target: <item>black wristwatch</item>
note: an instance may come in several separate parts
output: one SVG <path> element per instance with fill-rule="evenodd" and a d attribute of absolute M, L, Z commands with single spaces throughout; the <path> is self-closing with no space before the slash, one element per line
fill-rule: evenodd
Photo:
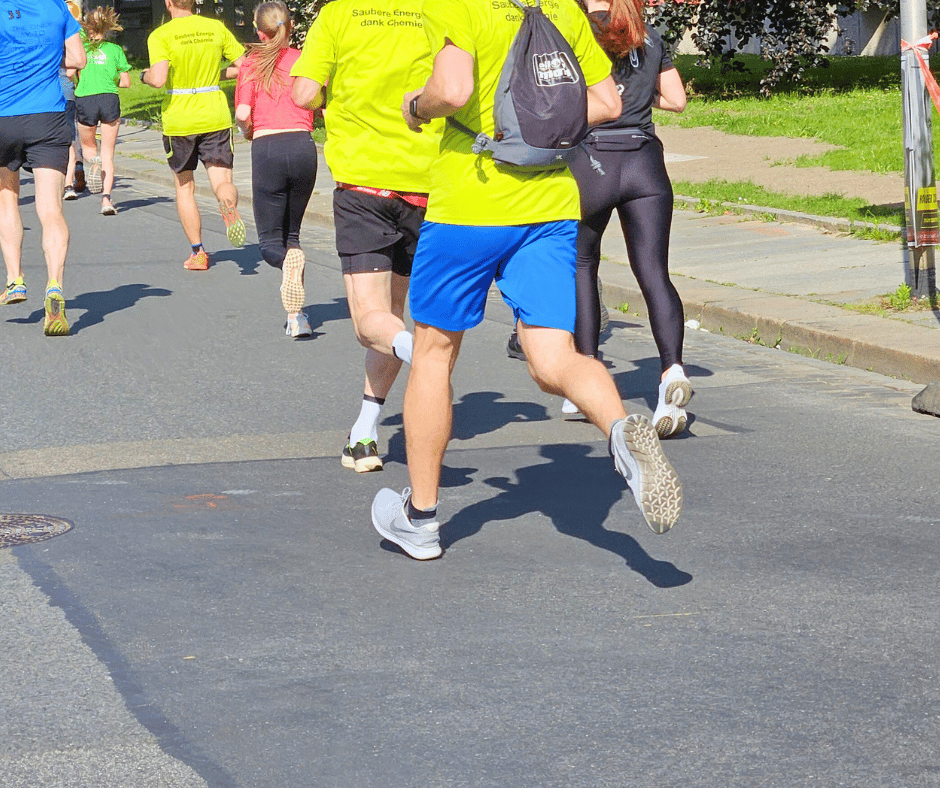
<path fill-rule="evenodd" d="M 431 119 L 430 118 L 426 118 L 420 115 L 417 110 L 417 105 L 420 94 L 412 98 L 409 104 L 409 112 L 415 119 L 422 123 L 429 123 Z"/>
<path fill-rule="evenodd" d="M 139 77 L 141 82 L 145 82 L 145 78 L 146 70 L 142 70 L 140 73 Z"/>

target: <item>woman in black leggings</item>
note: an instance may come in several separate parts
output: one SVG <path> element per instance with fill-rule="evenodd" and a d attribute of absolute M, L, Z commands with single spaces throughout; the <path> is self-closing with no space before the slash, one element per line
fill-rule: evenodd
<path fill-rule="evenodd" d="M 680 112 L 686 107 L 685 88 L 658 32 L 644 23 L 642 0 L 586 0 L 585 5 L 596 37 L 614 63 L 613 75 L 622 99 L 622 117 L 593 129 L 583 145 L 583 152 L 570 167 L 580 186 L 582 214 L 577 243 L 577 311 L 575 342 L 580 353 L 595 357 L 598 352 L 600 305 L 597 286 L 602 237 L 612 213 L 616 208 L 626 242 L 630 264 L 645 299 L 663 370 L 653 422 L 662 439 L 685 430 L 688 418 L 684 408 L 694 392 L 681 366 L 684 325 L 683 305 L 668 273 L 668 253 L 673 204 L 673 190 L 665 168 L 663 146 L 655 134 L 651 107 Z M 566 400 L 564 411 L 573 408 Z"/>
<path fill-rule="evenodd" d="M 236 93 L 236 120 L 246 137 L 252 140 L 253 206 L 262 257 L 270 266 L 282 269 L 281 300 L 287 315 L 286 334 L 292 337 L 310 336 L 311 330 L 303 309 L 305 303 L 304 276 L 305 259 L 299 240 L 302 219 L 314 187 L 317 168 L 317 148 L 312 138 L 313 110 L 296 107 L 291 99 L 292 78 L 289 71 L 301 52 L 288 46 L 292 25 L 287 7 L 282 1 L 260 3 L 255 12 L 255 23 L 260 41 L 248 45 L 248 54 L 240 68 Z"/>

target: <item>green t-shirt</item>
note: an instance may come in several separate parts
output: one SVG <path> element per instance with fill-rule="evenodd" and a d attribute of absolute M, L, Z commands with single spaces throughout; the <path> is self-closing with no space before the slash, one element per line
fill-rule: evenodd
<path fill-rule="evenodd" d="M 172 19 L 151 33 L 147 41 L 151 66 L 162 61 L 169 61 L 170 67 L 166 90 L 161 106 L 163 131 L 166 136 L 186 136 L 223 130 L 232 126 L 232 115 L 225 95 L 219 88 L 210 92 L 173 93 L 177 90 L 218 87 L 222 60 L 234 60 L 244 55 L 244 47 L 220 21 L 193 14 Z"/>
<path fill-rule="evenodd" d="M 494 164 L 490 153 L 472 154 L 473 139 L 448 125 L 444 131 L 440 156 L 431 167 L 432 183 L 426 219 L 438 223 L 481 226 L 516 225 L 581 218 L 577 185 L 568 168 L 536 173 L 520 172 Z M 474 57 L 475 88 L 469 102 L 453 117 L 470 129 L 493 136 L 495 95 L 502 67 L 524 15 L 510 0 L 424 0 L 423 15 L 432 53 L 438 53 L 448 40 Z M 569 42 L 580 64 L 588 87 L 599 83 L 611 74 L 611 61 L 596 42 L 586 16 L 574 0 L 542 0 L 542 9 Z"/>
<path fill-rule="evenodd" d="M 75 88 L 75 97 L 82 97 L 110 93 L 117 93 L 117 87 L 115 81 L 121 73 L 127 72 L 131 68 L 121 47 L 114 43 L 105 41 L 94 47 L 89 41 L 83 41 L 87 56 L 87 64 L 80 72 L 78 84 Z"/>
<path fill-rule="evenodd" d="M 369 0 L 336 0 L 324 5 L 307 34 L 301 55 L 291 70 L 291 76 L 308 78 L 327 86 L 325 158 L 335 180 L 362 186 L 425 193 L 430 189 L 429 166 L 438 153 L 442 120 L 426 126 L 420 135 L 408 130 L 400 110 L 404 93 L 423 86 L 431 72 L 430 53 L 421 18 L 421 0 L 395 0 L 394 4 Z"/>

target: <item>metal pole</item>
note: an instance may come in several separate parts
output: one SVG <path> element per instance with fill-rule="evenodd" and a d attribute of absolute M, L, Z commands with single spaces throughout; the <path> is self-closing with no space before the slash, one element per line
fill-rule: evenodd
<path fill-rule="evenodd" d="M 936 284 L 933 246 L 938 243 L 938 220 L 936 190 L 933 163 L 933 144 L 931 126 L 931 107 L 923 76 L 915 52 L 906 49 L 902 53 L 902 82 L 905 165 L 905 204 L 907 224 L 907 241 L 910 253 L 910 284 L 914 297 L 933 297 L 936 293 Z M 926 0 L 901 0 L 900 33 L 902 39 L 912 44 L 927 36 Z"/>

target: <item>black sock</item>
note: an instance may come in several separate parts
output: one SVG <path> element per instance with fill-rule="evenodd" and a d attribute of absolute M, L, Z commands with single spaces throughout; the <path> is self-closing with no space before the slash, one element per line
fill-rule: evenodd
<path fill-rule="evenodd" d="M 430 520 L 434 520 L 436 517 L 436 507 L 430 510 L 420 510 L 415 507 L 410 496 L 409 497 L 407 507 L 407 515 L 409 520 L 413 523 L 417 521 Z"/>
<path fill-rule="evenodd" d="M 193 254 L 197 254 L 202 250 L 203 246 L 200 242 L 199 244 L 195 244 L 191 245 L 193 253 Z"/>

